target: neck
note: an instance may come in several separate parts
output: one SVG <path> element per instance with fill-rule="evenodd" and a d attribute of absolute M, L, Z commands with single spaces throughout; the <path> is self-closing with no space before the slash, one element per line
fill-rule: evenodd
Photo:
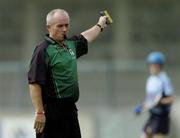
<path fill-rule="evenodd" d="M 64 45 L 64 41 L 58 41 L 56 42 L 60 45 Z"/>
<path fill-rule="evenodd" d="M 162 71 L 159 71 L 151 73 L 153 75 L 158 76 L 161 72 Z"/>
<path fill-rule="evenodd" d="M 64 44 L 64 39 L 62 40 L 58 40 L 54 38 L 50 35 L 48 36 L 59 44 Z"/>

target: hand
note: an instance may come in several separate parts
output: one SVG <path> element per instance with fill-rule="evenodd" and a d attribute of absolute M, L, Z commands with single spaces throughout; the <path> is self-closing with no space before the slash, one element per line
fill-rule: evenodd
<path fill-rule="evenodd" d="M 43 131 L 45 126 L 46 118 L 44 114 L 36 114 L 35 117 L 34 128 L 37 134 L 38 133 L 42 133 L 42 131 Z"/>
<path fill-rule="evenodd" d="M 100 16 L 98 23 L 100 26 L 101 24 L 102 29 L 103 28 L 107 27 L 106 20 L 107 22 L 107 17 L 105 16 Z"/>
<path fill-rule="evenodd" d="M 134 112 L 136 115 L 140 115 L 143 109 L 143 105 L 141 104 L 139 104 L 135 107 Z"/>

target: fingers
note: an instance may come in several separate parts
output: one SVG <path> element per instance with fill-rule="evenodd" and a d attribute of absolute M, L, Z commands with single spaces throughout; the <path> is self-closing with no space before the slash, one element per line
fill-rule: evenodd
<path fill-rule="evenodd" d="M 104 18 L 102 20 L 104 27 L 108 25 L 107 24 L 108 17 L 106 16 L 101 17 Z"/>
<path fill-rule="evenodd" d="M 106 11 L 101 11 L 100 14 L 101 16 L 105 16 L 106 18 L 106 24 L 108 25 L 112 23 L 113 23 L 113 21 L 111 17 L 107 11 L 105 10 Z"/>
<path fill-rule="evenodd" d="M 107 26 L 106 21 L 107 21 L 107 17 L 105 16 L 101 16 L 99 19 L 98 24 L 99 24 L 104 28 Z"/>
<path fill-rule="evenodd" d="M 43 130 L 45 126 L 45 122 L 43 122 L 35 121 L 34 126 L 34 130 L 35 128 L 36 133 L 42 133 Z"/>
<path fill-rule="evenodd" d="M 43 123 L 41 127 L 41 129 L 39 129 L 39 132 L 42 133 L 44 129 L 45 125 L 45 123 Z"/>
<path fill-rule="evenodd" d="M 37 134 L 38 133 L 42 133 L 43 130 L 45 126 L 46 118 L 44 114 L 40 114 L 42 115 L 36 115 L 35 117 L 34 128 Z"/>

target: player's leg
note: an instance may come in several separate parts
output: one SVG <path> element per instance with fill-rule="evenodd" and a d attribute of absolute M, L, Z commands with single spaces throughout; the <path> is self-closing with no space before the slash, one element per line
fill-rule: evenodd
<path fill-rule="evenodd" d="M 76 104 L 63 102 L 57 103 L 59 102 L 53 102 L 55 103 L 51 103 L 47 104 L 46 109 L 46 123 L 45 128 L 42 134 L 37 137 L 38 138 L 81 138 L 81 136 L 79 124 L 77 116 L 77 109 L 75 105 Z"/>
<path fill-rule="evenodd" d="M 46 120 L 46 124 L 44 130 L 42 134 L 43 137 L 36 137 L 39 138 L 56 138 L 63 137 L 61 138 L 67 137 L 68 133 L 66 127 L 66 123 L 64 118 L 64 114 L 63 116 L 64 112 L 61 110 L 59 111 L 63 112 L 61 114 L 59 113 L 54 109 L 56 114 L 53 113 L 49 110 L 47 110 L 48 116 L 47 114 Z"/>
<path fill-rule="evenodd" d="M 170 120 L 169 116 L 164 115 L 160 117 L 159 117 L 157 126 L 157 130 L 153 137 L 154 138 L 166 138 L 169 133 L 169 130 Z"/>
<path fill-rule="evenodd" d="M 78 117 L 77 109 L 73 110 L 71 110 L 73 111 L 66 116 L 70 116 L 69 117 L 68 121 L 70 122 L 68 122 L 69 126 L 69 138 L 81 138 L 81 133 L 79 124 Z"/>
<path fill-rule="evenodd" d="M 81 133 L 78 119 L 78 115 L 76 105 L 73 103 L 65 103 L 67 102 L 63 103 L 63 106 L 59 106 L 60 112 L 58 112 L 54 115 L 61 117 L 59 118 L 53 123 L 51 124 L 57 124 L 51 132 L 52 132 L 53 136 L 46 137 L 49 138 L 81 138 Z M 55 118 L 54 116 L 53 118 Z"/>
<path fill-rule="evenodd" d="M 145 136 L 145 138 L 154 138 L 152 137 L 153 135 L 152 127 L 151 126 L 147 126 L 145 130 L 145 134 L 144 132 Z M 149 125 L 150 125 L 150 124 L 149 123 Z"/>
<path fill-rule="evenodd" d="M 161 134 L 157 134 L 152 137 L 154 138 L 166 138 L 166 136 Z"/>
<path fill-rule="evenodd" d="M 142 133 L 141 136 L 141 138 L 152 138 L 152 135 L 149 135 L 145 133 Z"/>
<path fill-rule="evenodd" d="M 143 127 L 143 132 L 141 136 L 141 138 L 152 138 L 153 130 L 154 125 L 153 121 L 154 123 L 153 119 L 154 119 L 151 115 L 145 124 L 144 129 Z"/>

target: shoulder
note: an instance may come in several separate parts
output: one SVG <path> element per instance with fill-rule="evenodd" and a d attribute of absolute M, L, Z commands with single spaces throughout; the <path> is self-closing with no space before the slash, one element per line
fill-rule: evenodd
<path fill-rule="evenodd" d="M 172 86 L 171 80 L 167 74 L 166 72 L 162 72 L 159 77 L 160 77 L 160 78 L 162 82 L 163 87 L 166 95 L 172 95 L 172 94 L 174 90 L 173 85 Z"/>
<path fill-rule="evenodd" d="M 168 76 L 166 72 L 162 72 L 160 75 L 160 78 L 162 82 L 165 87 L 172 87 L 171 80 L 169 76 Z"/>
<path fill-rule="evenodd" d="M 37 45 L 36 46 L 34 50 L 33 55 L 36 56 L 34 55 L 44 54 L 46 49 L 48 46 L 48 42 L 44 40 L 44 41 L 41 42 Z"/>
<path fill-rule="evenodd" d="M 45 40 L 41 42 L 36 46 L 35 50 L 37 51 L 41 51 L 45 50 L 48 46 L 48 42 Z"/>
<path fill-rule="evenodd" d="M 79 40 L 83 41 L 87 41 L 87 40 L 83 35 L 79 34 L 80 35 L 74 35 L 68 38 L 67 39 L 67 40 L 72 41 L 81 41 Z"/>
<path fill-rule="evenodd" d="M 47 40 L 46 42 L 45 40 L 41 42 L 37 45 L 36 46 L 33 52 L 32 59 L 36 59 L 42 57 L 46 56 L 45 55 L 45 51 L 48 46 Z"/>
<path fill-rule="evenodd" d="M 169 82 L 170 80 L 170 79 L 166 72 L 161 72 L 159 76 L 160 80 L 164 82 Z"/>

